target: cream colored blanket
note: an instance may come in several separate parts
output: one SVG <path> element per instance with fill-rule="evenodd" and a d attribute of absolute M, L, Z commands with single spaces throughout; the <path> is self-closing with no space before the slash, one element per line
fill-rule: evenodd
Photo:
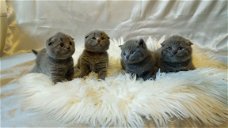
<path fill-rule="evenodd" d="M 86 127 L 91 126 L 111 126 L 122 127 L 126 126 L 131 127 L 164 127 L 168 126 L 183 127 L 203 127 L 222 127 L 227 125 L 227 100 L 226 85 L 227 81 L 226 74 L 227 66 L 213 59 L 213 54 L 193 46 L 193 63 L 198 68 L 194 71 L 165 74 L 157 74 L 157 80 L 145 81 L 136 81 L 128 76 L 121 73 L 120 61 L 120 49 L 118 45 L 124 42 L 121 40 L 111 40 L 111 45 L 109 50 L 110 62 L 107 79 L 104 81 L 96 81 L 97 75 L 92 73 L 85 79 L 74 79 L 73 81 L 60 83 L 54 86 L 50 79 L 46 76 L 41 74 L 29 74 L 25 75 L 31 68 L 34 62 L 28 62 L 17 66 L 5 71 L 1 72 L 2 76 L 2 105 L 4 106 L 2 110 L 3 117 L 2 118 L 3 126 L 71 126 L 75 127 L 80 126 Z M 150 37 L 147 41 L 148 48 L 153 51 L 159 47 L 164 38 L 157 40 Z M 76 62 L 83 48 L 78 48 L 73 58 Z M 15 80 L 11 83 L 7 83 L 11 80 Z"/>

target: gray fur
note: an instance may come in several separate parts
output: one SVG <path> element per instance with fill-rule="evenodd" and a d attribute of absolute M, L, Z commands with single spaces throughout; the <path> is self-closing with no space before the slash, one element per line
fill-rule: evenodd
<path fill-rule="evenodd" d="M 192 42 L 180 36 L 174 35 L 176 36 L 172 36 L 166 40 L 161 44 L 162 46 L 158 51 L 158 55 L 160 71 L 163 72 L 173 72 L 184 71 L 193 70 L 194 68 L 193 64 L 192 63 L 192 47 L 191 49 Z"/>
<path fill-rule="evenodd" d="M 107 74 L 107 69 L 109 60 L 108 59 L 108 55 L 107 51 L 109 47 L 110 43 L 108 35 L 105 32 L 96 30 L 91 32 L 85 36 L 85 48 L 83 52 L 80 57 L 79 56 L 78 62 L 75 68 L 75 73 L 76 71 L 75 77 L 83 77 L 87 75 L 91 72 L 99 73 L 98 74 L 98 79 L 102 79 L 104 80 Z"/>
<path fill-rule="evenodd" d="M 143 78 L 144 80 L 153 79 L 154 79 L 157 71 L 157 66 L 156 59 L 153 53 L 148 50 L 146 45 L 144 41 L 141 39 L 139 40 L 130 40 L 126 42 L 125 43 L 124 45 L 120 45 L 121 51 L 121 63 L 122 67 L 126 72 L 136 76 L 136 78 Z"/>
<path fill-rule="evenodd" d="M 75 45 L 72 37 L 69 36 L 63 33 L 59 32 L 60 33 L 57 33 L 46 41 L 46 48 L 43 49 L 39 52 L 38 52 L 34 50 L 33 51 L 34 54 L 37 55 L 35 68 L 33 68 L 31 72 L 43 73 L 51 77 L 51 78 L 54 83 L 59 82 L 66 80 L 71 80 L 73 77 L 74 72 L 73 65 L 73 60 L 72 56 L 75 50 Z"/>

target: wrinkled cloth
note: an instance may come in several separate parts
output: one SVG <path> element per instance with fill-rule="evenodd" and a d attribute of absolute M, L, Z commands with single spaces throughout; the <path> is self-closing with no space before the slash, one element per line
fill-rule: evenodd
<path fill-rule="evenodd" d="M 159 38 L 164 35 L 168 36 L 178 34 L 190 39 L 195 43 L 206 49 L 211 50 L 218 53 L 218 58 L 224 62 L 226 62 L 227 44 L 228 35 L 227 22 L 228 17 L 227 10 L 227 1 L 177 1 L 122 1 L 124 2 L 116 1 L 36 1 L 7 1 L 8 12 L 8 27 L 4 50 L 4 55 L 11 55 L 17 53 L 31 51 L 29 50 L 41 48 L 44 46 L 44 42 L 52 35 L 59 31 L 69 34 L 75 38 L 76 47 L 83 43 L 85 34 L 95 29 L 105 30 L 109 34 L 111 38 L 115 38 L 124 37 L 125 40 L 138 37 L 146 38 L 149 36 Z"/>

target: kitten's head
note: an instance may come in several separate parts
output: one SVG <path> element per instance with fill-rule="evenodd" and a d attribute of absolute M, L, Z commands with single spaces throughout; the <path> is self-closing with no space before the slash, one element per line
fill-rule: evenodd
<path fill-rule="evenodd" d="M 192 51 L 191 44 L 192 46 L 192 42 L 180 36 L 174 35 L 176 36 L 172 36 L 166 40 L 161 44 L 162 46 L 161 57 L 164 61 L 171 62 L 182 62 L 187 60 L 191 58 Z"/>
<path fill-rule="evenodd" d="M 85 36 L 85 48 L 87 51 L 94 52 L 104 52 L 108 50 L 110 44 L 109 37 L 105 32 L 97 30 L 91 32 Z"/>
<path fill-rule="evenodd" d="M 63 33 L 59 32 L 57 33 L 53 36 L 49 38 L 46 42 L 46 49 L 49 56 L 55 59 L 66 59 L 72 56 L 75 51 L 75 44 L 72 37 Z"/>
<path fill-rule="evenodd" d="M 130 64 L 138 63 L 145 59 L 148 55 L 148 52 L 147 47 L 143 39 L 138 39 L 140 40 L 130 40 L 126 42 L 122 45 L 118 46 L 121 48 L 121 57 L 124 62 Z"/>

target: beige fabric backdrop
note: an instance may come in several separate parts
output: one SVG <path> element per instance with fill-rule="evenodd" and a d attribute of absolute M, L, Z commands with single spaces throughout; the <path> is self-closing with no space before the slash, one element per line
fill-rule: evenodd
<path fill-rule="evenodd" d="M 1 0 L 0 3 L 0 43 L 1 41 L 0 46 L 0 56 L 2 56 L 3 52 L 2 54 L 4 46 L 5 42 L 6 35 L 7 29 L 7 16 L 6 5 L 5 0 Z"/>
<path fill-rule="evenodd" d="M 72 35 L 76 41 L 76 47 L 82 47 L 84 35 L 94 29 L 100 29 L 105 31 L 113 38 L 118 38 L 123 37 L 127 39 L 135 37 L 142 37 L 146 39 L 149 35 L 158 39 L 164 35 L 167 36 L 174 34 L 179 34 L 189 38 L 196 44 L 208 50 L 216 53 L 216 58 L 227 63 L 227 42 L 228 38 L 227 21 L 227 1 L 207 1 L 209 0 L 201 1 L 196 0 L 192 1 L 126 1 L 122 2 L 108 1 L 97 1 L 93 2 L 89 1 L 84 2 L 80 1 L 61 1 L 33 0 L 34 1 L 25 0 L 17 1 L 7 0 L 7 5 L 3 7 L 0 3 L 1 17 L 1 50 L 5 43 L 4 52 L 5 57 L 1 59 L 1 69 L 8 69 L 5 71 L 1 71 L 1 96 L 0 100 L 1 104 L 1 126 L 4 127 L 53 127 L 53 126 L 60 127 L 66 125 L 49 118 L 44 113 L 34 113 L 34 111 L 27 111 L 22 103 L 22 97 L 16 93 L 21 87 L 11 81 L 25 74 L 31 67 L 34 62 L 28 62 L 35 59 L 34 54 L 26 54 L 14 56 L 9 56 L 24 52 L 28 52 L 32 49 L 42 48 L 45 40 L 56 32 L 61 31 Z M 21 64 L 16 67 L 12 66 L 17 64 Z M 7 39 L 4 41 L 4 36 Z M 7 20 L 7 25 L 5 25 Z"/>
<path fill-rule="evenodd" d="M 45 0 L 21 1 L 11 1 L 7 0 L 7 5 L 8 23 L 7 36 L 5 42 L 4 55 L 11 55 L 17 53 L 30 51 L 32 49 L 42 48 L 46 39 L 59 31 L 67 33 L 73 36 L 76 40 L 76 47 L 83 43 L 84 35 L 90 31 L 96 29 L 104 30 L 113 38 L 117 38 L 124 37 L 124 39 L 142 37 L 146 38 L 150 36 L 156 37 L 158 38 L 164 35 L 167 36 L 175 34 L 179 34 L 191 39 L 195 43 L 203 47 L 218 53 L 218 59 L 226 61 L 228 33 L 227 26 L 227 0 L 210 0 L 200 1 L 196 0 L 192 1 L 155 1 L 157 0 L 149 1 L 49 1 Z"/>

